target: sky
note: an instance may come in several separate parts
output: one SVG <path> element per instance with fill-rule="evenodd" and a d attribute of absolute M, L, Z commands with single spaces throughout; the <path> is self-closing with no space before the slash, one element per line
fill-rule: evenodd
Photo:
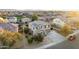
<path fill-rule="evenodd" d="M 78 10 L 79 8 L 78 9 L 79 3 L 78 4 L 79 0 L 0 0 L 0 9 L 20 9 L 21 10 L 26 9 L 39 10 Z"/>

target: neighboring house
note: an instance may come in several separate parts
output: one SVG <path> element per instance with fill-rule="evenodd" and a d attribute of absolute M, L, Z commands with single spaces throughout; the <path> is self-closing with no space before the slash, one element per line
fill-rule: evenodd
<path fill-rule="evenodd" d="M 38 17 L 38 20 L 43 21 L 45 21 L 47 19 L 43 17 Z"/>
<path fill-rule="evenodd" d="M 49 23 L 42 21 L 32 21 L 34 22 L 30 22 L 29 25 L 29 30 L 30 28 L 33 32 L 33 35 L 38 35 L 36 34 L 40 33 L 44 35 L 47 35 L 49 32 L 51 27 Z"/>
<path fill-rule="evenodd" d="M 38 20 L 49 22 L 54 19 L 53 18 L 52 16 L 40 16 L 42 17 L 38 17 Z"/>
<path fill-rule="evenodd" d="M 0 23 L 0 29 L 2 29 L 14 32 L 18 32 L 18 24 L 6 23 Z"/>
<path fill-rule="evenodd" d="M 54 20 L 53 18 L 52 24 L 57 28 L 61 28 L 65 25 L 64 21 L 60 20 L 62 19 L 56 18 Z"/>
<path fill-rule="evenodd" d="M 16 24 L 8 23 L 7 19 L 0 18 L 0 32 L 4 30 L 6 30 L 14 32 L 18 32 L 18 24 Z"/>
<path fill-rule="evenodd" d="M 7 20 L 12 23 L 16 23 L 17 21 L 17 17 L 7 17 Z"/>
<path fill-rule="evenodd" d="M 28 23 L 32 21 L 30 18 L 23 18 L 20 20 L 24 23 Z"/>

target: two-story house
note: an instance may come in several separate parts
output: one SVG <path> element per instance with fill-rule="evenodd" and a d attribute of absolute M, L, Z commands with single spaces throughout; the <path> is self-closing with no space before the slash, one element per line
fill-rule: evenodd
<path fill-rule="evenodd" d="M 49 32 L 51 27 L 49 23 L 42 21 L 32 21 L 34 22 L 30 22 L 29 25 L 29 30 L 30 28 L 33 32 L 33 35 L 38 35 L 36 34 L 40 33 L 44 35 L 47 35 Z"/>

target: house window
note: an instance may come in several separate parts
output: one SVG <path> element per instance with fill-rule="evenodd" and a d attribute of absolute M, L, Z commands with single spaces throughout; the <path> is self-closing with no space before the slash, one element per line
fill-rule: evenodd
<path fill-rule="evenodd" d="M 35 28 L 38 29 L 38 27 Z"/>
<path fill-rule="evenodd" d="M 42 26 L 39 27 L 42 29 Z"/>
<path fill-rule="evenodd" d="M 50 25 L 47 26 L 50 27 Z"/>
<path fill-rule="evenodd" d="M 33 31 L 35 29 L 33 26 Z"/>
<path fill-rule="evenodd" d="M 50 28 L 50 25 L 46 25 L 49 27 L 46 28 Z"/>
<path fill-rule="evenodd" d="M 46 29 L 46 24 L 45 27 Z"/>

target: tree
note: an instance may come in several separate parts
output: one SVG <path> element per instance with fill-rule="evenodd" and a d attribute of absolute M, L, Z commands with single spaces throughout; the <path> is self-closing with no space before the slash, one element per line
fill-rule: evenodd
<path fill-rule="evenodd" d="M 32 17 L 32 21 L 37 20 L 38 20 L 38 16 L 35 14 L 33 14 Z"/>
<path fill-rule="evenodd" d="M 20 47 L 20 44 L 19 46 L 17 45 L 20 41 L 21 42 L 23 38 L 22 36 L 23 35 L 17 32 L 12 32 L 5 30 L 4 29 L 2 33 L 0 33 L 0 38 L 1 44 L 4 46 L 8 46 L 5 48 L 10 48 L 14 46 L 14 44 L 16 48 Z M 17 43 L 17 44 L 16 44 L 16 43 Z"/>
<path fill-rule="evenodd" d="M 67 36 L 67 35 L 72 33 L 72 29 L 71 26 L 67 25 L 64 26 L 64 27 L 60 29 L 60 33 L 65 36 Z"/>
<path fill-rule="evenodd" d="M 18 22 L 21 22 L 22 16 L 20 15 L 18 15 L 14 17 L 17 17 Z"/>
<path fill-rule="evenodd" d="M 28 35 L 27 38 L 28 43 L 31 44 L 35 41 L 37 43 L 38 43 L 42 42 L 44 38 L 41 34 L 40 32 L 38 35 L 33 35 L 35 36 L 31 35 Z"/>

